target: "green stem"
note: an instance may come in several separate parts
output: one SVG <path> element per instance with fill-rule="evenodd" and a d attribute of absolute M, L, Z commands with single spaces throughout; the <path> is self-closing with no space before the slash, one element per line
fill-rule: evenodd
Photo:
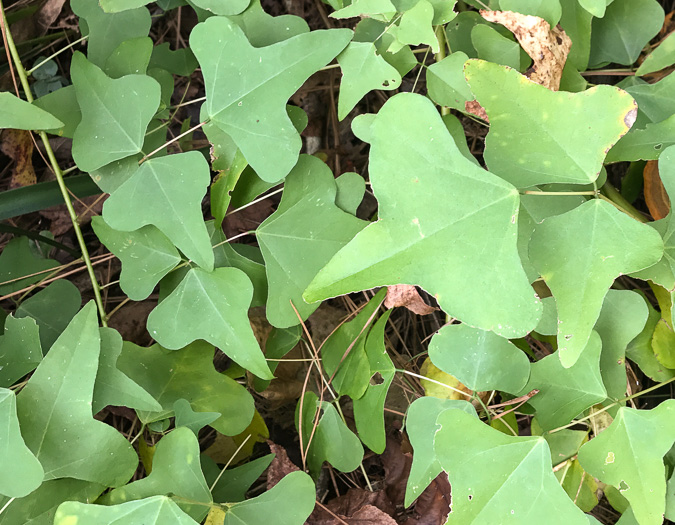
<path fill-rule="evenodd" d="M 435 54 L 435 61 L 438 62 L 442 61 L 447 55 L 446 47 L 447 41 L 445 35 L 444 25 L 440 25 L 436 27 L 435 33 L 439 44 L 439 52 Z M 441 106 L 440 110 L 442 116 L 450 114 L 450 107 Z"/>
<path fill-rule="evenodd" d="M 99 286 L 80 226 L 59 165 L 46 133 L 40 130 L 39 135 L 45 148 L 53 172 L 56 178 L 73 226 L 78 243 L 91 281 L 96 304 L 98 308 L 102 326 L 108 326 Z M 33 103 L 33 98 L 27 76 L 16 47 L 6 20 L 5 12 L 2 0 L 0 0 L 1 21 L 9 49 L 28 102 Z"/>
<path fill-rule="evenodd" d="M 521 194 L 526 195 L 551 196 L 574 196 L 583 195 L 596 196 L 598 192 L 593 190 L 583 191 L 564 191 L 560 192 L 538 191 L 533 191 L 529 190 L 521 192 Z"/>
<path fill-rule="evenodd" d="M 631 203 L 626 200 L 616 188 L 608 182 L 606 182 L 601 189 L 600 198 L 609 202 L 623 212 L 643 223 L 651 222 L 647 218 L 634 207 Z"/>

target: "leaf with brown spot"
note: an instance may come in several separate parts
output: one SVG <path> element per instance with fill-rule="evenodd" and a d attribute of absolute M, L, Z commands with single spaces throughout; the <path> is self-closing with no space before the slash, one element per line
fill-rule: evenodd
<path fill-rule="evenodd" d="M 465 102 L 465 111 L 489 123 L 489 119 L 485 110 L 479 102 L 475 100 Z"/>
<path fill-rule="evenodd" d="M 658 167 L 658 161 L 652 160 L 647 162 L 643 171 L 644 185 L 644 197 L 650 213 L 655 220 L 659 220 L 665 218 L 668 214 L 670 210 L 670 199 L 661 180 Z"/>
<path fill-rule="evenodd" d="M 409 285 L 395 285 L 387 287 L 387 294 L 384 303 L 385 308 L 404 307 L 416 314 L 421 315 L 426 315 L 435 312 L 437 308 L 427 305 L 419 294 L 415 286 Z"/>
<path fill-rule="evenodd" d="M 32 156 L 34 145 L 29 131 L 13 129 L 5 129 L 2 133 L 0 144 L 0 150 L 14 161 L 14 165 L 11 177 L 10 188 L 22 187 L 32 185 L 36 183 L 36 176 L 32 162 Z"/>
<path fill-rule="evenodd" d="M 559 89 L 563 69 L 572 44 L 571 40 L 563 30 L 558 26 L 551 28 L 548 22 L 539 17 L 507 11 L 491 11 L 481 10 L 480 13 L 483 18 L 488 21 L 501 24 L 512 32 L 525 51 L 533 59 L 533 65 L 526 74 L 529 79 L 554 91 Z"/>

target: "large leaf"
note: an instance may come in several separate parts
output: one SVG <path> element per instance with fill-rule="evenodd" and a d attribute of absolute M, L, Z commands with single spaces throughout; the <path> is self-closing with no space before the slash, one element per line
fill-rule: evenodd
<path fill-rule="evenodd" d="M 156 446 L 152 462 L 152 470 L 147 477 L 116 489 L 102 497 L 102 503 L 109 505 L 160 495 L 175 495 L 179 497 L 178 502 L 180 507 L 197 521 L 201 521 L 206 514 L 208 508 L 197 503 L 207 504 L 212 501 L 209 489 L 201 469 L 199 458 L 199 444 L 193 432 L 187 428 L 183 427 L 174 430 L 162 438 Z M 194 503 L 182 502 L 183 498 Z"/>
<path fill-rule="evenodd" d="M 90 525 L 112 525 L 121 523 L 151 525 L 196 525 L 197 523 L 180 509 L 171 499 L 161 496 L 155 496 L 140 500 L 109 506 L 96 505 L 70 501 L 61 504 L 57 510 L 54 520 L 54 525 L 74 525 L 81 522 Z"/>
<path fill-rule="evenodd" d="M 0 428 L 4 429 L 0 435 L 0 464 L 4 465 L 0 472 L 0 495 L 16 498 L 27 496 L 41 485 L 44 477 L 44 472 L 42 466 L 25 444 L 20 432 L 16 408 L 16 401 L 14 392 L 4 388 L 0 388 Z"/>
<path fill-rule="evenodd" d="M 155 226 L 171 240 L 187 257 L 206 270 L 213 269 L 213 252 L 201 210 L 201 203 L 210 182 L 210 168 L 203 155 L 196 151 L 152 159 L 144 162 L 136 172 L 114 192 L 104 205 L 103 214 L 106 223 L 113 229 L 124 231 L 133 231 L 151 224 Z M 130 213 L 130 208 L 136 211 Z"/>
<path fill-rule="evenodd" d="M 440 427 L 434 437 L 434 447 L 439 463 L 448 474 L 453 496 L 452 512 L 448 516 L 447 525 L 459 524 L 464 525 L 491 523 L 502 523 L 508 516 L 515 523 L 539 523 L 567 525 L 587 525 L 587 519 L 568 497 L 553 474 L 548 446 L 542 437 L 520 437 L 508 436 L 486 425 L 478 419 L 460 410 L 446 410 L 439 415 L 437 423 Z"/>
<path fill-rule="evenodd" d="M 36 368 L 42 359 L 42 353 L 39 338 L 38 326 L 33 319 L 18 319 L 10 315 L 5 319 L 4 333 L 0 338 L 0 387 L 10 387 L 21 378 Z"/>
<path fill-rule="evenodd" d="M 623 496 L 629 501 L 637 522 L 643 525 L 657 525 L 662 523 L 665 509 L 666 484 L 663 457 L 671 448 L 675 439 L 675 401 L 670 399 L 651 410 L 638 410 L 624 407 L 620 408 L 616 417 L 610 426 L 602 433 L 581 447 L 579 454 L 579 460 L 586 471 L 603 482 L 618 488 Z"/>
<path fill-rule="evenodd" d="M 370 177 L 373 191 L 379 202 L 379 220 L 362 231 L 329 262 L 310 284 L 304 296 L 309 302 L 382 285 L 405 284 L 419 285 L 433 295 L 446 313 L 470 325 L 508 337 L 522 336 L 534 328 L 541 311 L 541 305 L 528 283 L 517 253 L 517 227 L 518 193 L 510 184 L 486 172 L 464 157 L 455 144 L 431 101 L 416 94 L 400 94 L 390 98 L 377 115 L 371 128 Z M 490 295 L 493 299 L 487 303 L 480 298 Z M 399 122 L 407 122 L 403 129 Z"/>
<path fill-rule="evenodd" d="M 490 127 L 485 146 L 485 161 L 491 171 L 520 188 L 546 183 L 567 183 L 586 184 L 595 181 L 601 170 L 606 151 L 618 141 L 630 128 L 637 112 L 637 106 L 629 95 L 615 87 L 599 86 L 580 93 L 554 92 L 529 80 L 514 70 L 485 61 L 469 60 L 465 66 L 465 75 L 471 89 L 479 103 L 483 106 L 490 120 Z"/>
<path fill-rule="evenodd" d="M 59 119 L 46 111 L 34 105 L 20 99 L 8 92 L 2 92 L 0 95 L 0 129 L 6 128 L 28 130 L 46 130 L 63 127 L 65 125 Z"/>
<path fill-rule="evenodd" d="M 527 355 L 507 340 L 493 333 L 475 329 L 463 324 L 445 326 L 433 336 L 429 346 L 429 356 L 434 365 L 443 371 L 454 376 L 470 389 L 476 391 L 499 390 L 514 394 L 523 389 L 530 375 L 530 365 Z"/>
<path fill-rule="evenodd" d="M 562 13 L 562 9 L 559 0 L 500 0 L 500 9 L 506 11 L 511 11 L 529 15 L 537 16 L 547 21 L 552 28 L 556 26 L 560 20 Z M 606 0 L 600 0 L 603 2 Z"/>
<path fill-rule="evenodd" d="M 218 412 L 223 416 L 211 424 L 216 430 L 227 435 L 235 435 L 243 431 L 250 422 L 254 412 L 253 400 L 249 393 L 232 379 L 216 371 L 213 366 L 213 347 L 201 342 L 196 342 L 178 351 L 165 350 L 158 345 L 147 348 L 142 348 L 130 343 L 125 343 L 116 365 L 120 370 L 154 397 L 162 405 L 163 411 L 155 413 L 139 412 L 141 421 L 148 422 L 173 416 L 174 403 L 181 398 L 188 400 L 194 410 L 202 412 Z"/>
<path fill-rule="evenodd" d="M 349 42 L 353 33 L 343 29 L 305 33 L 263 48 L 254 48 L 238 26 L 224 17 L 213 17 L 194 27 L 190 39 L 191 47 L 201 66 L 207 93 L 206 110 L 210 120 L 231 136 L 250 164 L 265 181 L 277 181 L 286 176 L 296 162 L 301 146 L 301 140 L 286 112 L 286 102 L 312 74 L 332 60 Z"/>
<path fill-rule="evenodd" d="M 72 80 L 82 114 L 82 119 L 74 132 L 72 155 L 79 168 L 83 171 L 93 171 L 110 163 L 141 152 L 147 127 L 159 105 L 160 97 L 160 86 L 153 78 L 143 75 L 128 75 L 116 80 L 110 78 L 94 64 L 86 59 L 82 53 L 76 52 L 73 57 L 71 65 Z M 145 205 L 149 203 L 146 196 Z"/>
<path fill-rule="evenodd" d="M 330 170 L 319 158 L 303 155 L 286 179 L 282 200 L 277 211 L 264 221 L 257 230 L 256 235 L 265 260 L 269 286 L 267 304 L 267 317 L 272 325 L 283 328 L 301 323 L 291 304 L 291 301 L 304 321 L 319 305 L 307 304 L 302 297 L 303 292 L 322 267 L 364 227 L 367 223 L 340 209 L 336 204 L 336 182 Z"/>
<path fill-rule="evenodd" d="M 599 199 L 593 199 L 567 213 L 546 219 L 536 227 L 530 242 L 530 261 L 539 272 L 555 297 L 559 318 L 557 339 L 560 359 L 564 367 L 568 367 L 574 364 L 585 347 L 600 313 L 605 295 L 616 278 L 622 274 L 633 272 L 650 266 L 660 259 L 663 253 L 663 243 L 659 235 L 652 229 L 616 209 L 613 205 Z"/>
<path fill-rule="evenodd" d="M 126 483 L 134 473 L 138 460 L 133 448 L 117 430 L 92 418 L 91 404 L 99 361 L 100 345 L 96 308 L 92 300 L 75 317 L 54 344 L 17 398 L 17 409 L 22 432 L 27 445 L 37 457 L 44 468 L 46 480 L 68 477 L 90 481 L 114 487 Z"/>
<path fill-rule="evenodd" d="M 148 317 L 148 330 L 159 343 L 166 348 L 176 350 L 184 347 L 196 340 L 202 339 L 216 346 L 244 368 L 263 379 L 269 379 L 273 377 L 253 333 L 247 315 L 253 292 L 252 284 L 244 272 L 236 268 L 218 268 L 211 272 L 207 272 L 198 268 L 193 268 L 186 275 L 176 289 L 157 306 Z"/>

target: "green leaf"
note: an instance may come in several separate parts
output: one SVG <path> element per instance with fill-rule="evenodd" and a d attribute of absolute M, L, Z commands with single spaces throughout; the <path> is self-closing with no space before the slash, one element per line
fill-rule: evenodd
<path fill-rule="evenodd" d="M 340 209 L 336 204 L 336 182 L 330 170 L 319 158 L 303 155 L 286 179 L 282 200 L 276 212 L 266 219 L 257 229 L 256 236 L 265 260 L 269 287 L 267 303 L 267 317 L 272 325 L 281 328 L 295 325 L 300 322 L 292 307 L 291 301 L 304 321 L 319 305 L 303 302 L 302 293 L 322 267 L 364 227 L 367 223 Z"/>
<path fill-rule="evenodd" d="M 658 159 L 662 151 L 675 143 L 675 114 L 666 119 L 656 123 L 646 124 L 645 129 L 635 129 L 622 138 L 609 152 L 607 156 L 606 162 L 611 163 L 624 161 L 645 160 L 653 160 Z"/>
<path fill-rule="evenodd" d="M 386 289 L 382 288 L 361 310 L 354 319 L 339 326 L 322 345 L 321 349 L 322 365 L 328 377 L 332 378 L 332 384 L 339 395 L 348 395 L 355 400 L 363 396 L 368 387 L 371 376 L 370 362 L 366 350 L 366 341 L 370 327 L 379 308 L 384 301 L 386 294 Z"/>
<path fill-rule="evenodd" d="M 100 328 L 101 348 L 100 359 L 94 389 L 92 408 L 93 414 L 97 413 L 108 405 L 117 406 L 124 406 L 138 410 L 153 411 L 161 411 L 162 407 L 151 395 L 117 368 L 117 361 L 122 351 L 123 341 L 119 333 L 111 328 Z"/>
<path fill-rule="evenodd" d="M 477 391 L 498 390 L 515 394 L 523 389 L 530 375 L 530 364 L 527 355 L 506 339 L 492 333 L 472 328 L 463 324 L 443 326 L 434 336 L 429 345 L 429 356 L 434 365 L 443 371 L 454 376 L 471 390 Z"/>
<path fill-rule="evenodd" d="M 286 102 L 312 74 L 332 60 L 349 42 L 353 32 L 341 29 L 306 33 L 263 48 L 253 48 L 240 28 L 226 18 L 213 17 L 196 26 L 191 33 L 190 44 L 201 66 L 207 93 L 206 109 L 208 117 L 220 128 L 230 135 L 249 163 L 263 180 L 273 182 L 285 177 L 297 161 L 301 145 L 301 139 L 286 113 Z M 248 65 L 243 71 L 242 64 Z"/>
<path fill-rule="evenodd" d="M 0 95 L 0 129 L 8 128 L 26 130 L 47 130 L 64 127 L 64 123 L 50 113 L 33 104 L 20 99 L 8 92 L 2 92 Z"/>
<path fill-rule="evenodd" d="M 247 9 L 239 15 L 227 17 L 233 22 L 239 26 L 244 32 L 251 45 L 255 47 L 265 47 L 283 41 L 300 34 L 309 32 L 309 27 L 306 21 L 302 17 L 291 15 L 271 16 L 264 11 L 259 0 L 253 0 Z"/>
<path fill-rule="evenodd" d="M 487 137 L 484 156 L 489 170 L 520 188 L 547 183 L 564 183 L 583 184 L 592 183 L 599 175 L 606 151 L 626 133 L 634 120 L 637 110 L 636 104 L 630 96 L 617 88 L 606 86 L 597 86 L 581 93 L 554 92 L 529 80 L 514 70 L 485 61 L 469 60 L 465 66 L 465 74 L 468 84 L 490 119 L 490 130 Z"/>
<path fill-rule="evenodd" d="M 167 71 L 172 74 L 183 76 L 190 76 L 198 66 L 196 59 L 190 48 L 184 48 L 171 50 L 168 41 L 153 47 L 152 52 L 148 68 L 159 68 Z"/>
<path fill-rule="evenodd" d="M 82 31 L 88 35 L 87 55 L 89 60 L 98 67 L 103 68 L 108 58 L 121 43 L 127 40 L 147 36 L 151 25 L 151 16 L 147 8 L 141 7 L 118 13 L 105 13 L 98 3 L 87 0 L 72 0 L 70 4 L 73 12 L 81 18 L 80 23 L 86 22 Z"/>
<path fill-rule="evenodd" d="M 604 17 L 607 6 L 613 2 L 613 0 L 579 0 L 579 4 L 587 11 L 595 17 L 600 18 Z"/>
<path fill-rule="evenodd" d="M 204 454 L 201 457 L 203 471 L 209 487 L 216 481 L 216 485 L 211 489 L 213 500 L 220 503 L 230 503 L 244 501 L 246 493 L 254 483 L 256 483 L 265 470 L 266 470 L 274 458 L 274 454 L 269 454 L 234 468 L 230 468 L 221 473 L 220 469 L 213 460 Z"/>
<path fill-rule="evenodd" d="M 0 463 L 5 466 L 0 472 L 0 494 L 13 498 L 22 498 L 37 489 L 42 483 L 44 476 L 44 471 L 38 460 L 26 446 L 20 432 L 19 423 L 17 416 L 15 394 L 10 390 L 0 387 L 0 427 L 3 431 L 0 435 Z"/>
<path fill-rule="evenodd" d="M 468 58 L 466 54 L 460 51 L 456 51 L 442 60 L 429 66 L 426 71 L 428 94 L 433 101 L 440 105 L 457 109 L 461 111 L 465 111 L 465 102 L 475 99 L 468 85 L 464 76 L 464 64 Z"/>
<path fill-rule="evenodd" d="M 396 13 L 397 10 L 391 0 L 354 0 L 350 5 L 336 11 L 329 16 L 338 19 L 350 18 L 359 16 L 371 18 L 381 21 L 387 22 L 391 20 Z"/>
<path fill-rule="evenodd" d="M 222 415 L 217 412 L 196 412 L 192 410 L 190 403 L 186 400 L 181 398 L 174 403 L 175 423 L 176 428 L 181 427 L 185 427 L 192 431 L 197 437 L 200 430 L 205 426 L 210 424 L 220 417 Z"/>
<path fill-rule="evenodd" d="M 560 0 L 562 8 L 562 14 L 560 22 L 561 26 L 572 40 L 573 44 L 566 63 L 578 71 L 585 71 L 588 66 L 591 42 L 591 29 L 593 17 L 589 12 L 580 5 L 578 0 Z"/>
<path fill-rule="evenodd" d="M 100 0 L 99 4 L 105 13 L 115 13 L 138 8 L 151 3 L 151 0 Z"/>
<path fill-rule="evenodd" d="M 316 495 L 316 489 L 310 477 L 304 472 L 297 471 L 289 473 L 272 488 L 259 496 L 246 501 L 233 504 L 225 511 L 223 525 L 264 525 L 269 523 L 270 517 L 274 516 L 274 525 L 302 525 L 309 516 L 314 508 Z"/>
<path fill-rule="evenodd" d="M 217 412 L 223 415 L 210 425 L 225 435 L 236 435 L 246 429 L 252 418 L 254 409 L 252 396 L 243 387 L 227 376 L 216 371 L 213 366 L 213 347 L 201 342 L 196 342 L 178 351 L 164 350 L 158 344 L 146 349 L 126 342 L 116 364 L 119 369 L 156 399 L 162 406 L 162 412 L 139 412 L 139 418 L 146 423 L 172 417 L 175 401 L 185 398 L 196 412 Z"/>
<path fill-rule="evenodd" d="M 66 279 L 60 279 L 51 283 L 34 295 L 22 302 L 15 312 L 16 318 L 33 318 L 39 328 L 39 335 L 42 352 L 46 354 L 80 309 L 82 301 L 80 293 L 76 286 Z"/>
<path fill-rule="evenodd" d="M 535 389 L 540 391 L 530 399 L 529 403 L 536 411 L 536 418 L 543 430 L 548 431 L 568 423 L 581 412 L 606 399 L 607 393 L 603 383 L 599 365 L 602 347 L 602 343 L 598 333 L 593 331 L 578 360 L 569 368 L 564 367 L 559 356 L 555 354 L 545 357 L 532 365 L 530 379 L 519 394 L 524 395 Z"/>
<path fill-rule="evenodd" d="M 459 410 L 447 410 L 439 415 L 437 423 L 440 427 L 434 438 L 435 453 L 453 488 L 453 499 L 452 512 L 448 517 L 448 525 L 458 524 L 501 523 L 507 515 L 517 523 L 541 523 L 567 525 L 586 525 L 588 519 L 571 501 L 559 484 L 552 470 L 549 450 L 545 440 L 540 437 L 518 437 L 508 436 L 486 425 L 476 418 Z"/>
<path fill-rule="evenodd" d="M 95 380 L 99 362 L 100 345 L 96 308 L 92 300 L 75 317 L 54 344 L 17 398 L 18 416 L 26 444 L 37 457 L 45 471 L 45 480 L 68 477 L 90 481 L 114 487 L 126 483 L 134 473 L 138 460 L 132 446 L 117 430 L 93 418 L 91 406 Z"/>
<path fill-rule="evenodd" d="M 562 13 L 562 9 L 559 0 L 500 0 L 499 4 L 502 11 L 511 11 L 543 18 L 553 28 L 557 25 L 560 20 Z M 600 1 L 605 2 L 605 0 Z"/>
<path fill-rule="evenodd" d="M 0 525 L 52 525 L 57 508 L 61 503 L 68 500 L 86 502 L 95 500 L 105 490 L 106 486 L 69 478 L 46 481 L 36 490 L 27 496 L 13 501 L 0 516 Z M 0 497 L 0 508 L 4 508 L 9 503 L 9 498 Z"/>
<path fill-rule="evenodd" d="M 202 214 L 201 203 L 210 182 L 210 172 L 208 164 L 201 153 L 194 151 L 147 160 L 126 182 L 116 189 L 104 205 L 103 214 L 106 223 L 113 229 L 124 231 L 133 231 L 150 224 L 154 225 L 163 233 L 191 260 L 206 270 L 213 270 L 213 252 Z M 136 213 L 129 213 L 129 209 L 134 209 Z"/>
<path fill-rule="evenodd" d="M 664 21 L 664 10 L 656 0 L 615 0 L 607 7 L 604 18 L 594 18 L 592 27 L 590 63 L 591 67 L 597 67 L 610 62 L 629 66 L 635 62 L 639 56 L 641 51 L 660 30 Z"/>
<path fill-rule="evenodd" d="M 412 402 L 409 406 L 406 418 L 406 429 L 413 451 L 413 459 L 406 486 L 405 499 L 405 507 L 409 507 L 414 501 L 442 471 L 441 465 L 437 459 L 434 449 L 434 436 L 439 427 L 436 422 L 440 413 L 449 410 L 457 410 L 465 412 L 473 417 L 478 417 L 475 409 L 471 403 L 461 400 L 439 399 L 435 397 L 421 397 Z"/>
<path fill-rule="evenodd" d="M 81 119 L 81 112 L 77 100 L 74 86 L 70 85 L 47 94 L 36 99 L 33 104 L 38 107 L 46 111 L 58 119 L 63 122 L 63 126 L 45 130 L 49 133 L 70 138 L 72 138 L 75 130 Z"/>
<path fill-rule="evenodd" d="M 116 489 L 106 495 L 100 500 L 103 504 L 112 505 L 159 495 L 174 495 L 179 496 L 178 503 L 181 509 L 197 521 L 201 521 L 208 511 L 208 506 L 181 502 L 181 499 L 207 504 L 212 501 L 210 492 L 201 469 L 199 458 L 200 453 L 198 440 L 191 430 L 184 427 L 175 429 L 163 437 L 156 446 L 152 463 L 152 471 L 147 477 Z"/>
<path fill-rule="evenodd" d="M 81 521 L 90 525 L 109 525 L 123 523 L 141 523 L 145 525 L 197 525 L 195 521 L 182 511 L 179 506 L 167 497 L 157 496 L 110 506 L 95 505 L 69 501 L 61 504 L 57 510 L 54 521 L 54 525 L 73 525 Z"/>
<path fill-rule="evenodd" d="M 77 51 L 73 57 L 71 65 L 72 82 L 75 87 L 78 103 L 82 112 L 82 119 L 74 132 L 72 156 L 80 170 L 88 172 L 96 170 L 116 160 L 141 152 L 147 126 L 158 108 L 160 99 L 160 85 L 151 77 L 143 75 L 128 75 L 118 79 L 112 79 Z"/>
<path fill-rule="evenodd" d="M 596 323 L 595 328 L 602 340 L 602 350 L 600 365 L 603 381 L 607 391 L 607 395 L 613 402 L 626 396 L 627 381 L 625 360 L 627 346 L 643 329 L 648 317 L 648 308 L 643 298 L 637 293 L 630 290 L 609 290 L 604 300 L 600 315 Z"/>
<path fill-rule="evenodd" d="M 418 95 L 406 93 L 390 98 L 374 119 L 369 169 L 372 188 L 379 203 L 379 220 L 365 228 L 326 265 L 310 284 L 304 295 L 306 300 L 313 301 L 382 285 L 403 284 L 419 285 L 433 295 L 447 314 L 473 326 L 509 337 L 523 336 L 534 328 L 541 311 L 541 305 L 528 284 L 517 253 L 516 241 L 518 192 L 509 184 L 483 170 L 464 157 L 455 144 L 431 101 Z M 487 303 L 479 298 L 489 294 L 494 300 Z M 407 122 L 406 128 L 400 128 L 400 122 Z"/>
<path fill-rule="evenodd" d="M 675 438 L 675 401 L 669 399 L 650 411 L 621 407 L 611 425 L 602 433 L 581 447 L 579 454 L 579 460 L 586 471 L 603 482 L 618 488 L 622 495 L 629 501 L 637 522 L 643 525 L 662 524 L 665 507 L 666 485 L 663 457 L 671 447 Z"/>
<path fill-rule="evenodd" d="M 485 60 L 513 68 L 517 70 L 521 70 L 521 48 L 518 43 L 502 35 L 490 26 L 483 24 L 479 24 L 473 27 L 471 34 L 472 43 L 477 52 L 479 58 Z"/>
<path fill-rule="evenodd" d="M 153 42 L 149 37 L 145 36 L 124 41 L 119 45 L 107 59 L 103 70 L 106 75 L 114 79 L 118 79 L 124 76 L 134 74 L 145 75 L 147 71 L 153 49 Z"/>
<path fill-rule="evenodd" d="M 193 4 L 200 8 L 211 12 L 217 15 L 236 15 L 242 12 L 248 7 L 250 0 L 228 0 L 226 3 L 221 0 L 190 0 Z"/>
<path fill-rule="evenodd" d="M 561 469 L 556 471 L 555 474 L 561 485 L 572 501 L 584 512 L 590 512 L 598 503 L 598 495 L 597 497 L 598 486 L 594 478 L 586 473 L 577 459 L 569 462 Z"/>
<path fill-rule="evenodd" d="M 145 226 L 135 231 L 128 232 L 118 231 L 111 228 L 101 216 L 92 217 L 92 226 L 96 234 L 104 245 L 122 261 L 122 270 L 120 276 L 120 287 L 129 298 L 135 301 L 142 301 L 148 297 L 162 278 L 170 272 L 181 260 L 180 254 L 173 244 L 159 229 L 152 225 Z"/>
<path fill-rule="evenodd" d="M 643 76 L 663 69 L 672 65 L 675 61 L 675 35 L 671 33 L 666 37 L 660 43 L 645 59 L 635 73 L 638 76 Z"/>
<path fill-rule="evenodd" d="M 335 179 L 337 192 L 335 202 L 338 207 L 349 214 L 356 216 L 357 210 L 363 199 L 366 188 L 365 180 L 358 174 L 354 172 L 346 172 Z"/>
<path fill-rule="evenodd" d="M 4 333 L 0 338 L 0 387 L 10 387 L 27 374 L 35 369 L 42 359 L 42 354 L 37 325 L 33 319 L 19 319 L 10 315 L 5 319 Z"/>
<path fill-rule="evenodd" d="M 626 350 L 626 357 L 638 365 L 642 372 L 656 382 L 666 381 L 675 376 L 675 370 L 671 370 L 663 366 L 656 357 L 652 342 L 655 331 L 661 317 L 660 313 L 653 308 L 649 303 L 645 302 L 648 308 L 649 316 L 642 332 L 634 339 L 630 343 Z"/>
<path fill-rule="evenodd" d="M 434 53 L 439 53 L 440 46 L 432 25 L 434 17 L 434 9 L 431 3 L 426 0 L 417 0 L 413 6 L 403 12 L 401 16 L 398 24 L 391 27 L 389 33 L 395 37 L 395 41 L 390 45 L 388 50 L 394 53 L 399 51 L 403 47 L 407 45 L 417 46 L 420 45 L 428 45 Z"/>
<path fill-rule="evenodd" d="M 610 204 L 599 199 L 593 199 L 567 213 L 549 218 L 536 227 L 530 242 L 530 261 L 539 272 L 555 297 L 559 318 L 557 339 L 560 359 L 564 367 L 569 367 L 575 363 L 586 344 L 600 313 L 605 295 L 618 276 L 651 266 L 663 255 L 662 240 L 652 229 L 622 213 Z"/>
<path fill-rule="evenodd" d="M 395 375 L 395 367 L 387 352 L 384 341 L 384 332 L 391 310 L 383 314 L 373 326 L 366 339 L 365 350 L 370 370 L 370 382 L 363 396 L 357 399 L 353 399 L 353 408 L 356 427 L 361 441 L 373 451 L 379 454 L 384 452 L 386 444 L 386 436 L 384 416 L 384 406 L 388 392 Z"/>
<path fill-rule="evenodd" d="M 372 90 L 395 90 L 401 85 L 401 74 L 381 56 L 377 54 L 375 44 L 366 42 L 350 42 L 346 49 L 339 54 L 337 59 L 343 74 L 340 87 L 340 93 L 338 103 L 338 116 L 340 120 L 344 119 L 362 98 Z"/>
<path fill-rule="evenodd" d="M 675 95 L 675 75 L 669 75 L 653 84 L 642 83 L 626 87 L 626 91 L 633 96 L 638 104 L 639 110 L 635 128 L 644 128 L 646 124 L 660 122 L 675 114 L 675 103 L 673 99 Z M 638 130 L 630 131 L 628 135 Z"/>
<path fill-rule="evenodd" d="M 37 256 L 31 246 L 33 242 L 27 237 L 15 237 L 6 244 L 0 255 L 0 284 L 0 294 L 5 295 L 18 291 L 40 281 L 51 274 L 45 271 L 57 267 L 58 263 L 54 260 Z M 31 277 L 21 278 L 27 275 L 32 275 Z"/>
<path fill-rule="evenodd" d="M 149 315 L 147 325 L 150 333 L 163 347 L 175 350 L 182 348 L 197 340 L 202 339 L 216 346 L 244 368 L 263 379 L 269 379 L 273 377 L 251 329 L 247 314 L 253 293 L 252 284 L 244 272 L 235 268 L 218 268 L 211 272 L 207 272 L 198 268 L 192 268 L 174 291 L 158 305 Z"/>

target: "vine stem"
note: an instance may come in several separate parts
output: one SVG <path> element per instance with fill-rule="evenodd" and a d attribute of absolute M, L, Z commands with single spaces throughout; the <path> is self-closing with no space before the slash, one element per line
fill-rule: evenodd
<path fill-rule="evenodd" d="M 439 52 L 435 54 L 435 62 L 437 63 L 443 60 L 447 55 L 447 48 L 446 50 L 447 41 L 445 35 L 444 25 L 440 25 L 436 27 L 435 34 L 437 38 L 439 45 Z M 450 114 L 450 108 L 445 106 L 441 106 L 440 111 L 442 116 Z"/>
<path fill-rule="evenodd" d="M 82 258 L 86 266 L 92 285 L 95 300 L 99 313 L 102 326 L 107 327 L 106 315 L 102 299 L 99 284 L 95 275 L 94 270 L 74 208 L 64 181 L 63 175 L 48 138 L 46 132 L 40 130 L 39 135 L 45 148 L 52 169 L 54 173 L 72 223 L 79 246 L 82 253 Z M 8 26 L 3 3 L 0 1 L 0 19 L 3 35 L 7 41 L 7 45 L 21 82 L 26 98 L 30 104 L 34 101 L 27 76 Z"/>
<path fill-rule="evenodd" d="M 601 193 L 599 197 L 611 203 L 621 211 L 627 214 L 637 220 L 643 223 L 651 222 L 629 202 L 621 194 L 614 186 L 608 182 L 603 185 L 601 189 Z"/>
<path fill-rule="evenodd" d="M 596 196 L 598 192 L 594 190 L 582 191 L 564 191 L 560 192 L 550 191 L 543 191 L 530 190 L 521 192 L 521 194 L 526 195 L 552 196 L 574 196 L 583 195 Z"/>

